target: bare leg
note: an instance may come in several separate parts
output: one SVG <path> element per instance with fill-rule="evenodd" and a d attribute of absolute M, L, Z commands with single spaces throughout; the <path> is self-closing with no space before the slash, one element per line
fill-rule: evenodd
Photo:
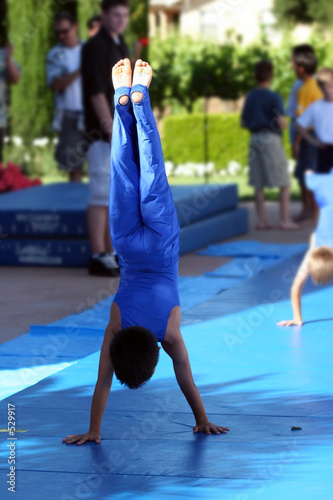
<path fill-rule="evenodd" d="M 77 169 L 72 171 L 71 170 L 69 177 L 70 175 L 70 181 L 73 182 L 81 182 L 82 180 L 82 169 Z"/>
<path fill-rule="evenodd" d="M 103 253 L 107 251 L 105 239 L 105 233 L 108 228 L 108 207 L 102 206 L 94 206 L 90 205 L 87 210 L 87 214 L 89 235 L 92 253 L 93 255 Z"/>
<path fill-rule="evenodd" d="M 261 188 L 256 188 L 255 191 L 255 203 L 257 212 L 258 220 L 257 229 L 261 230 L 265 230 L 272 229 L 275 227 L 267 221 L 265 210 L 265 203 L 264 190 Z"/>
<path fill-rule="evenodd" d="M 113 248 L 112 244 L 110 231 L 109 224 L 109 210 L 107 210 L 107 221 L 105 231 L 105 251 L 109 253 L 113 252 Z"/>
<path fill-rule="evenodd" d="M 280 189 L 280 220 L 281 218 L 280 228 L 284 230 L 295 230 L 299 229 L 299 225 L 298 225 L 294 223 L 290 220 L 289 212 L 290 198 L 290 190 L 289 186 L 285 186 Z"/>

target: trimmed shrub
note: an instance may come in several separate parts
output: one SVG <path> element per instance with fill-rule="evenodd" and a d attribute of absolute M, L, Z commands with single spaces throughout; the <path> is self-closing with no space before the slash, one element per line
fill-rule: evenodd
<path fill-rule="evenodd" d="M 248 164 L 248 150 L 249 132 L 240 127 L 240 117 L 239 113 L 225 113 L 221 114 L 208 115 L 207 120 L 207 125 L 208 158 L 205 158 L 205 118 L 204 114 L 197 114 L 173 116 L 164 118 L 162 124 L 162 143 L 164 155 L 166 161 L 171 161 L 176 165 L 188 162 L 201 163 L 207 161 L 214 163 L 216 170 L 224 169 L 230 161 L 236 161 L 244 167 Z M 291 157 L 290 146 L 288 140 L 288 134 L 285 132 L 283 137 L 285 149 L 288 157 Z"/>

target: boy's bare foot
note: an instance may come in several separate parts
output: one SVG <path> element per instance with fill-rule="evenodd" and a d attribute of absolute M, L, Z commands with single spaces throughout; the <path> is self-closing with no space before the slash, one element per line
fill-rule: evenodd
<path fill-rule="evenodd" d="M 276 226 L 266 221 L 267 222 L 261 222 L 257 224 L 256 229 L 259 230 L 271 230 L 276 229 Z"/>
<path fill-rule="evenodd" d="M 300 214 L 292 218 L 295 223 L 300 223 L 304 222 L 313 217 L 313 214 L 310 212 L 306 211 L 302 211 Z"/>
<path fill-rule="evenodd" d="M 113 86 L 115 90 L 120 87 L 124 86 L 127 87 L 131 87 L 132 69 L 130 60 L 127 58 L 119 61 L 113 66 L 112 71 L 112 78 Z M 129 100 L 129 96 L 125 95 L 119 98 L 119 103 L 122 105 L 126 105 Z"/>
<path fill-rule="evenodd" d="M 282 222 L 280 225 L 280 229 L 283 230 L 288 231 L 293 230 L 297 230 L 301 228 L 301 226 L 292 222 L 293 221 L 290 221 L 286 222 Z"/>
<path fill-rule="evenodd" d="M 132 86 L 139 84 L 146 86 L 148 88 L 151 82 L 152 78 L 152 69 L 150 65 L 145 61 L 138 59 L 136 62 L 133 74 L 133 79 Z M 132 100 L 134 103 L 138 103 L 142 101 L 143 97 L 142 92 L 133 92 L 131 95 Z"/>

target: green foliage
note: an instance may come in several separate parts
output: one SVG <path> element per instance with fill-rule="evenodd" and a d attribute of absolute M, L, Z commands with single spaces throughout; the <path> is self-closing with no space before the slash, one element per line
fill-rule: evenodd
<path fill-rule="evenodd" d="M 331 0 L 321 0 L 317 1 L 309 0 L 274 0 L 274 10 L 278 18 L 281 23 L 288 21 L 295 25 L 297 22 L 308 23 L 317 22 L 326 25 L 332 22 L 333 18 L 333 5 Z"/>
<path fill-rule="evenodd" d="M 181 37 L 174 35 L 165 40 L 153 40 L 150 47 L 150 60 L 154 70 L 154 77 L 151 88 L 151 97 L 153 105 L 162 111 L 175 98 L 188 112 L 192 112 L 196 99 L 212 96 L 217 96 L 225 100 L 235 100 L 244 95 L 255 85 L 253 77 L 253 70 L 255 63 L 264 58 L 272 60 L 275 70 L 275 77 L 272 83 L 272 89 L 278 91 L 286 101 L 295 78 L 290 62 L 291 50 L 295 44 L 290 33 L 286 31 L 279 47 L 270 45 L 263 30 L 258 40 L 247 46 L 243 46 L 241 37 L 231 32 L 224 44 L 220 46 L 210 42 L 199 40 L 194 41 L 189 37 Z M 332 43 L 327 42 L 320 32 L 314 31 L 309 41 L 314 46 L 321 66 L 333 66 Z"/>
<path fill-rule="evenodd" d="M 204 114 L 190 114 L 192 115 L 174 116 L 167 117 L 163 119 L 162 136 L 162 143 L 165 160 L 171 161 L 176 165 L 188 162 L 201 163 L 205 162 L 204 145 Z M 237 161 L 241 166 L 245 167 L 248 163 L 248 149 L 249 135 L 248 131 L 240 128 L 240 115 L 237 113 L 226 113 L 220 114 L 208 115 L 208 128 L 207 132 L 208 142 L 208 161 L 214 162 L 216 170 L 225 169 L 230 161 Z M 284 145 L 287 155 L 291 157 L 290 147 L 287 132 L 284 135 Z"/>
<path fill-rule="evenodd" d="M 88 36 L 87 29 L 87 24 L 88 20 L 92 17 L 100 14 L 100 8 L 101 0 L 79 0 L 77 4 L 77 16 L 79 31 L 79 35 L 82 40 L 86 40 Z"/>
<path fill-rule="evenodd" d="M 52 23 L 54 8 L 53 0 L 46 0 L 42 2 L 37 0 L 27 0 L 20 2 L 8 0 L 8 19 L 9 37 L 14 46 L 14 58 L 22 66 L 22 73 L 20 83 L 11 87 L 11 105 L 10 112 L 12 119 L 11 126 L 16 135 L 21 135 L 25 140 L 29 141 L 36 137 L 49 133 L 53 106 L 53 97 L 51 91 L 46 87 L 45 72 L 45 55 L 53 40 L 53 28 Z"/>
<path fill-rule="evenodd" d="M 10 40 L 14 46 L 14 59 L 22 66 L 22 74 L 19 84 L 11 86 L 11 98 L 10 113 L 12 134 L 21 136 L 27 144 L 38 137 L 51 135 L 51 126 L 54 109 L 54 99 L 53 92 L 46 86 L 45 61 L 47 52 L 56 42 L 54 35 L 54 18 L 62 10 L 68 10 L 77 16 L 79 27 L 79 35 L 84 41 L 87 37 L 86 23 L 88 19 L 100 11 L 100 0 L 26 0 L 22 1 L 14 0 L 8 0 L 7 14 L 8 34 Z M 136 39 L 143 36 L 147 36 L 147 0 L 131 0 L 131 20 L 126 35 L 130 45 Z"/>

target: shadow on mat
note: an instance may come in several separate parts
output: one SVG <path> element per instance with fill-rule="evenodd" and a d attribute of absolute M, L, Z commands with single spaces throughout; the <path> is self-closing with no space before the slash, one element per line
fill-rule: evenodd
<path fill-rule="evenodd" d="M 268 374 L 224 382 L 199 386 L 210 418 L 214 423 L 231 427 L 228 435 L 212 436 L 192 434 L 193 417 L 174 379 L 153 380 L 139 391 L 130 391 L 119 387 L 111 393 L 103 421 L 101 446 L 91 442 L 81 446 L 63 444 L 60 439 L 68 434 L 87 432 L 89 424 L 89 414 L 93 385 L 81 384 L 74 388 L 57 389 L 56 374 L 2 402 L 1 413 L 6 411 L 8 401 L 16 405 L 18 428 L 30 428 L 28 432 L 18 436 L 19 452 L 17 466 L 18 478 L 21 469 L 40 472 L 41 476 L 39 484 L 32 484 L 28 494 L 33 498 L 43 498 L 43 472 L 54 472 L 54 486 L 59 500 L 69 500 L 85 498 L 134 498 L 151 494 L 166 494 L 181 497 L 178 487 L 185 484 L 192 497 L 203 498 L 203 490 L 191 490 L 195 482 L 204 480 L 207 487 L 214 480 L 222 482 L 237 478 L 244 486 L 256 488 L 254 480 L 280 480 L 300 478 L 309 464 L 307 451 L 314 447 L 324 450 L 332 443 L 333 423 L 331 417 L 332 399 L 309 394 L 281 395 L 257 389 L 255 385 L 275 374 Z M 65 472 L 71 479 L 71 487 L 58 481 L 56 473 Z M 301 426 L 303 430 L 297 433 L 290 431 L 291 425 Z M 2 446 L 0 456 L 7 452 Z M 242 491 L 235 489 L 235 495 Z M 70 380 L 72 371 L 67 373 Z M 34 495 L 33 487 L 38 494 Z"/>

